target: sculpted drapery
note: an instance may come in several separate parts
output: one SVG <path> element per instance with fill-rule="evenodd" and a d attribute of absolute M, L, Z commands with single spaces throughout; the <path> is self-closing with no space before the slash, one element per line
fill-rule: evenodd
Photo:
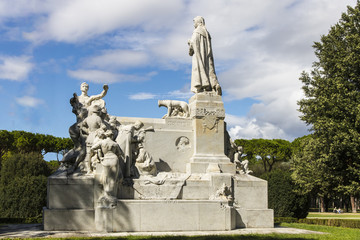
<path fill-rule="evenodd" d="M 221 95 L 220 88 L 215 71 L 214 64 L 212 49 L 211 44 L 211 38 L 205 26 L 205 22 L 203 18 L 198 16 L 194 18 L 194 30 L 191 38 L 188 42 L 189 46 L 189 55 L 192 56 L 192 66 L 191 87 L 191 91 L 195 93 L 206 91 L 214 91 Z"/>

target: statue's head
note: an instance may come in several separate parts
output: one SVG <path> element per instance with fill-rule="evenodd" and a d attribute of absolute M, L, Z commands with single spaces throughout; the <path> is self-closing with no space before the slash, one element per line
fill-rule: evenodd
<path fill-rule="evenodd" d="M 113 131 L 109 130 L 108 129 L 105 133 L 105 136 L 111 139 L 113 139 L 114 135 Z"/>
<path fill-rule="evenodd" d="M 143 126 L 143 123 L 141 121 L 137 120 L 136 122 L 135 120 L 134 127 L 134 128 L 138 130 L 139 129 Z"/>
<path fill-rule="evenodd" d="M 105 139 L 106 135 L 105 136 L 105 131 L 104 130 L 100 128 L 101 129 L 96 130 L 96 136 L 101 139 Z"/>
<path fill-rule="evenodd" d="M 199 26 L 205 26 L 205 21 L 203 17 L 199 16 L 198 16 L 193 19 L 194 25 L 195 28 Z"/>
<path fill-rule="evenodd" d="M 85 82 L 83 82 L 80 87 L 80 90 L 83 92 L 87 93 L 88 89 L 89 89 L 89 85 Z"/>

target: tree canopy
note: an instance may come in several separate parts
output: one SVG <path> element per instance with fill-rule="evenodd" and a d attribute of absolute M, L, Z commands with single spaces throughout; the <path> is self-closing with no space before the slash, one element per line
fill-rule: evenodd
<path fill-rule="evenodd" d="M 43 159 L 42 154 L 34 152 L 30 153 L 12 153 L 8 152 L 3 158 L 0 179 L 0 214 L 2 217 L 17 218 L 22 218 L 35 217 L 41 214 L 43 206 L 46 206 L 46 192 L 47 178 L 53 171 Z"/>
<path fill-rule="evenodd" d="M 320 41 L 314 43 L 315 54 L 318 60 L 314 62 L 311 74 L 303 72 L 300 78 L 303 84 L 302 88 L 306 97 L 298 102 L 302 114 L 301 119 L 308 124 L 313 132 L 313 142 L 317 147 L 308 146 L 306 151 L 307 157 L 303 158 L 304 162 L 309 161 L 311 156 L 315 158 L 317 165 L 323 165 L 330 173 L 332 178 L 336 179 L 337 183 L 335 190 L 353 196 L 360 192 L 360 177 L 359 173 L 360 161 L 360 68 L 360 3 L 359 0 L 354 8 L 348 7 L 347 12 L 342 14 L 341 18 L 338 23 L 332 26 L 328 34 L 321 36 Z M 316 175 L 320 172 L 312 172 Z"/>
<path fill-rule="evenodd" d="M 65 151 L 69 150 L 73 148 L 73 144 L 70 138 L 65 138 L 55 137 L 51 135 L 47 135 L 43 134 L 33 133 L 22 131 L 14 131 L 0 130 L 0 159 L 6 152 L 11 151 L 21 153 L 35 152 L 42 153 L 43 155 L 49 152 L 54 152 L 58 153 L 65 150 Z"/>
<path fill-rule="evenodd" d="M 288 141 L 280 139 L 252 139 L 250 140 L 242 139 L 235 140 L 235 144 L 239 146 L 243 146 L 246 157 L 251 163 L 261 162 L 264 172 L 270 172 L 273 168 L 276 163 L 285 162 L 289 161 L 291 157 L 291 145 Z"/>

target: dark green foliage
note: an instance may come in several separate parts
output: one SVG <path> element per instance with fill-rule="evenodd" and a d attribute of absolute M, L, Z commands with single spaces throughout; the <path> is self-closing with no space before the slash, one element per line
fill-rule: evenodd
<path fill-rule="evenodd" d="M 299 219 L 299 223 L 313 224 L 317 225 L 321 225 L 337 227 L 352 228 L 360 228 L 360 220 L 356 219 Z"/>
<path fill-rule="evenodd" d="M 280 163 L 287 162 L 291 159 L 291 145 L 288 141 L 280 139 L 253 139 L 249 140 L 243 139 L 237 139 L 234 143 L 238 146 L 243 146 L 244 152 L 244 159 L 248 159 L 250 162 L 250 169 L 254 171 L 254 175 L 257 176 L 261 175 L 264 172 L 271 172 L 276 165 L 280 165 Z"/>
<path fill-rule="evenodd" d="M 315 54 L 318 59 L 313 65 L 311 73 L 302 73 L 300 80 L 302 81 L 305 98 L 298 102 L 302 114 L 301 119 L 311 126 L 314 141 L 319 146 L 311 148 L 318 157 L 313 159 L 313 164 L 321 165 L 320 173 L 314 171 L 313 174 L 320 174 L 324 172 L 329 173 L 327 179 L 331 179 L 336 182 L 336 186 L 329 185 L 329 189 L 338 193 L 354 197 L 360 193 L 360 104 L 360 4 L 359 0 L 354 8 L 348 7 L 347 12 L 342 14 L 341 18 L 338 23 L 331 27 L 328 34 L 322 36 L 320 41 L 314 43 Z M 311 154 L 310 147 L 308 153 Z M 355 205 L 352 210 L 355 211 Z"/>
<path fill-rule="evenodd" d="M 43 159 L 42 155 L 38 153 L 29 153 L 25 154 L 21 153 L 14 154 L 9 153 L 3 157 L 0 181 L 0 214 L 2 217 L 17 218 L 23 218 L 36 217 L 42 213 L 42 209 L 46 204 L 46 194 L 47 178 L 50 174 L 51 170 Z"/>
<path fill-rule="evenodd" d="M 43 159 L 42 155 L 38 153 L 27 153 L 26 154 L 20 153 L 10 153 L 3 159 L 2 164 L 0 183 L 5 185 L 9 183 L 13 179 L 17 177 L 20 178 L 27 176 L 38 176 L 42 175 L 44 176 L 48 176 L 52 173 L 47 164 Z"/>
<path fill-rule="evenodd" d="M 42 223 L 42 215 L 39 215 L 35 217 L 23 218 L 0 218 L 0 224 L 27 224 Z"/>
<path fill-rule="evenodd" d="M 309 208 L 309 194 L 301 195 L 295 192 L 296 186 L 291 177 L 291 172 L 287 171 L 283 171 L 279 169 L 277 169 L 269 173 L 263 174 L 262 178 L 268 181 L 268 200 L 269 208 L 274 210 L 274 217 L 285 217 L 304 218 L 307 216 Z"/>
<path fill-rule="evenodd" d="M 53 173 L 59 168 L 60 164 L 59 162 L 55 160 L 50 160 L 52 161 L 48 161 L 46 162 L 48 169 L 49 167 L 50 173 L 50 175 Z"/>
<path fill-rule="evenodd" d="M 0 158 L 7 152 L 9 151 L 21 153 L 36 152 L 40 153 L 45 154 L 49 152 L 54 152 L 58 153 L 65 150 L 65 151 L 69 150 L 73 148 L 73 144 L 70 138 L 63 138 L 55 137 L 50 135 L 38 134 L 22 131 L 14 131 L 10 132 L 5 130 L 0 130 Z"/>
<path fill-rule="evenodd" d="M 301 223 L 319 225 L 330 226 L 334 227 L 355 228 L 360 228 L 360 219 L 330 219 L 332 218 L 326 219 L 310 219 L 304 218 L 300 219 L 289 217 L 274 217 L 274 221 L 275 225 L 279 225 L 281 223 Z"/>
<path fill-rule="evenodd" d="M 13 179 L 5 186 L 0 186 L 0 202 L 1 206 L 0 208 L 1 216 L 6 217 L 24 218 L 29 217 L 35 217 L 42 213 L 42 209 L 46 204 L 47 177 L 43 176 L 26 176 L 24 177 L 17 177 Z"/>

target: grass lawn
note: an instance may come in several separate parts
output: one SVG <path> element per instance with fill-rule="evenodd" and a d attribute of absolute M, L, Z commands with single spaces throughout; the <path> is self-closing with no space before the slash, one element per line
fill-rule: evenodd
<path fill-rule="evenodd" d="M 142 236 L 134 237 L 112 237 L 106 238 L 102 237 L 84 238 L 51 238 L 52 240 L 59 239 L 77 239 L 94 239 L 98 240 L 103 239 L 111 239 L 134 240 L 243 240 L 269 240 L 286 239 L 293 240 L 312 239 L 316 240 L 317 239 L 322 240 L 335 239 L 339 240 L 348 239 L 360 239 L 360 229 L 355 229 L 343 228 L 312 225 L 293 223 L 284 223 L 280 225 L 284 227 L 289 227 L 305 229 L 309 230 L 323 232 L 327 234 L 268 234 L 264 235 L 260 234 L 223 236 L 195 236 L 191 237 L 179 236 L 165 236 L 161 237 L 151 236 L 146 237 Z M 35 238 L 38 239 L 45 239 L 43 238 Z"/>
<path fill-rule="evenodd" d="M 360 213 L 343 213 L 339 214 L 331 213 L 324 213 L 310 212 L 307 217 L 308 218 L 342 218 L 355 219 L 359 219 L 360 221 Z"/>

